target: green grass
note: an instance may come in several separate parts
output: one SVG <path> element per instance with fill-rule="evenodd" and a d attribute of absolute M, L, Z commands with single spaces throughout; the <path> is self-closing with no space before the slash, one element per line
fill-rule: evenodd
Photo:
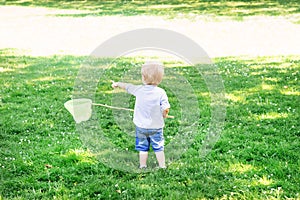
<path fill-rule="evenodd" d="M 72 118 L 63 105 L 71 96 L 75 79 L 80 66 L 87 57 L 65 56 L 37 57 L 26 56 L 10 49 L 1 49 L 0 55 L 0 199 L 179 199 L 300 199 L 299 188 L 300 145 L 299 108 L 300 89 L 299 84 L 300 56 L 247 58 L 237 57 L 214 59 L 224 81 L 227 100 L 227 117 L 223 133 L 210 154 L 202 160 L 197 153 L 201 146 L 201 126 L 199 130 L 199 136 L 182 158 L 168 166 L 167 171 L 157 171 L 150 173 L 130 173 L 109 168 L 97 160 L 94 154 L 83 145 Z M 203 80 L 193 72 L 193 68 L 177 63 L 167 62 L 166 66 L 172 66 L 189 80 L 199 100 L 199 108 L 202 114 L 199 123 L 206 128 L 209 120 L 209 99 Z M 115 123 L 110 110 L 98 108 L 97 111 L 105 134 L 109 134 L 119 147 L 132 149 L 134 141 L 122 136 L 122 132 Z M 107 79 L 117 79 L 127 70 L 137 63 L 141 62 L 143 58 L 122 58 L 114 61 L 113 67 L 106 71 Z M 110 105 L 111 94 L 109 81 L 102 80 L 98 85 L 98 98 Z M 166 122 L 166 136 L 174 134 L 179 123 L 178 118 Z M 171 113 L 175 114 L 181 110 L 176 102 L 176 98 L 167 89 L 172 105 Z M 168 143 L 173 137 L 166 137 Z M 121 141 L 118 136 L 124 137 Z"/>
<path fill-rule="evenodd" d="M 94 1 L 90 0 L 84 1 L 79 0 L 75 1 L 65 0 L 58 1 L 54 0 L 7 0 L 0 1 L 0 5 L 38 6 L 65 9 L 75 9 L 89 11 L 75 14 L 63 14 L 59 16 L 74 16 L 81 17 L 88 16 L 123 15 L 127 16 L 138 15 L 155 15 L 171 17 L 171 18 L 183 16 L 188 17 L 193 17 L 197 15 L 228 16 L 236 18 L 240 18 L 248 16 L 255 16 L 260 15 L 275 16 L 295 14 L 299 14 L 299 2 L 296 0 L 269 0 L 265 1 L 259 0 L 253 0 L 249 1 L 243 0 L 231 0 L 227 1 L 209 0 L 198 1 L 194 0 L 177 0 L 171 1 L 167 0 L 155 1 L 150 1 L 136 0 L 132 1 L 128 0 L 108 1 L 98 0 Z"/>

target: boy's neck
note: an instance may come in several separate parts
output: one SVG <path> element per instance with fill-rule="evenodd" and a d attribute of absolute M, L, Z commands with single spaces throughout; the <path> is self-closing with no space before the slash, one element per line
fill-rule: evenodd
<path fill-rule="evenodd" d="M 156 86 L 158 85 L 150 84 L 143 84 L 146 86 Z"/>

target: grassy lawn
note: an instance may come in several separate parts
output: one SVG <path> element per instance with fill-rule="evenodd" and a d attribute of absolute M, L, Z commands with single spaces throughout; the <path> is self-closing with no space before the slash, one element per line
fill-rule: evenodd
<path fill-rule="evenodd" d="M 227 101 L 227 117 L 223 133 L 210 154 L 202 160 L 197 152 L 201 147 L 201 135 L 210 120 L 209 107 L 210 100 L 204 83 L 200 76 L 195 75 L 193 68 L 179 63 L 168 61 L 165 66 L 178 71 L 191 83 L 199 102 L 199 107 L 201 114 L 199 136 L 179 160 L 169 165 L 166 171 L 157 171 L 150 173 L 129 173 L 109 168 L 97 160 L 95 155 L 84 146 L 76 129 L 74 120 L 62 104 L 71 98 L 75 78 L 86 57 L 66 56 L 36 57 L 25 56 L 10 49 L 1 49 L 0 55 L 0 199 L 179 199 L 300 199 L 300 176 L 299 172 L 300 160 L 300 116 L 299 108 L 300 88 L 299 84 L 300 74 L 300 56 L 246 58 L 242 57 L 218 58 L 214 60 L 224 81 Z M 123 73 L 142 61 L 142 58 L 122 58 L 115 61 L 113 67 L 104 72 L 107 79 L 99 81 L 97 97 L 101 103 L 111 104 L 111 91 L 109 79 L 118 80 Z M 97 113 L 101 121 L 100 126 L 120 148 L 128 148 L 132 150 L 134 143 L 132 138 L 126 137 L 114 122 L 112 112 L 108 109 L 97 108 Z M 177 118 L 166 122 L 166 136 L 176 135 L 176 126 L 180 123 Z M 176 105 L 176 98 L 167 89 L 173 109 L 170 114 L 180 112 L 180 107 Z M 170 142 L 173 137 L 166 137 L 166 142 Z M 95 67 L 100 63 L 95 62 Z"/>
<path fill-rule="evenodd" d="M 153 1 L 147 0 L 119 0 L 115 1 L 111 0 L 110 1 L 98 0 L 94 1 L 90 0 L 76 0 L 78 1 L 62 0 L 58 1 L 54 0 L 1 0 L 0 5 L 11 5 L 34 6 L 38 6 L 65 9 L 70 9 L 87 10 L 92 12 L 85 12 L 77 14 L 72 14 L 60 15 L 63 16 L 75 16 L 80 17 L 92 15 L 92 16 L 115 15 L 123 15 L 127 16 L 138 15 L 157 15 L 171 17 L 171 18 L 180 16 L 191 17 L 195 15 L 229 16 L 232 17 L 241 18 L 247 16 L 265 15 L 270 16 L 274 16 L 295 14 L 299 13 L 299 0 L 268 0 L 264 1 L 260 0 L 252 0 L 248 1 L 244 0 L 230 0 L 226 1 L 212 0 L 205 0 L 201 1 L 195 0 L 176 0 L 172 1 L 168 0 Z"/>

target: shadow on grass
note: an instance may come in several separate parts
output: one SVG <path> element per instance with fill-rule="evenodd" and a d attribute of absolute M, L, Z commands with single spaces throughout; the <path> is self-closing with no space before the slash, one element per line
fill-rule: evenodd
<path fill-rule="evenodd" d="M 0 5 L 38 6 L 62 9 L 69 9 L 86 10 L 91 12 L 86 12 L 74 14 L 62 14 L 58 16 L 82 17 L 87 16 L 101 16 L 122 15 L 126 16 L 141 15 L 155 15 L 171 17 L 172 18 L 181 15 L 185 16 L 196 15 L 228 16 L 240 18 L 247 16 L 263 15 L 272 16 L 295 14 L 300 12 L 299 3 L 297 0 L 270 0 L 266 1 L 256 0 L 251 1 L 239 0 L 224 1 L 212 0 L 199 1 L 193 0 L 179 0 L 171 1 L 167 0 L 157 1 L 145 1 L 141 0 L 129 1 L 128 0 L 108 1 L 98 0 L 94 1 L 90 0 L 84 1 L 73 1 L 65 0 L 59 1 L 51 0 L 47 1 L 39 0 L 7 0 L 0 3 Z"/>

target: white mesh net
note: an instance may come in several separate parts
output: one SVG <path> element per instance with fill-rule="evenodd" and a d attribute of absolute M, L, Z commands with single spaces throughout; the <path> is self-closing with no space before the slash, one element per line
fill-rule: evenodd
<path fill-rule="evenodd" d="M 92 114 L 92 100 L 90 99 L 83 98 L 81 99 L 74 99 L 67 101 L 64 105 L 67 110 L 71 113 L 76 123 L 78 123 L 89 120 Z"/>

